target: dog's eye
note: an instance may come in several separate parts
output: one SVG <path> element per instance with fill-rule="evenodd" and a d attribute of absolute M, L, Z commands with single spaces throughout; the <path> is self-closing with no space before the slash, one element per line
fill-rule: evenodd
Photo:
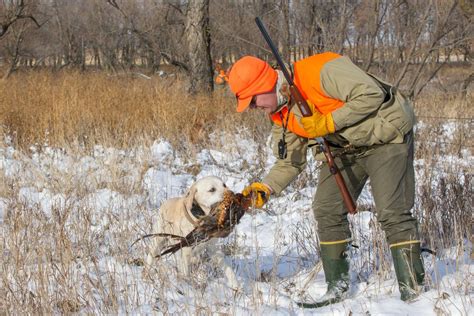
<path fill-rule="evenodd" d="M 215 189 L 214 187 L 210 189 L 209 192 L 211 192 L 211 193 L 216 191 L 216 187 Z"/>
<path fill-rule="evenodd" d="M 223 187 L 226 188 L 227 188 L 226 184 L 223 184 Z"/>

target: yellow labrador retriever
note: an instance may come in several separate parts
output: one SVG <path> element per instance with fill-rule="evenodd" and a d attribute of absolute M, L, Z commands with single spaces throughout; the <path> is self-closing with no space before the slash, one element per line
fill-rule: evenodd
<path fill-rule="evenodd" d="M 224 192 L 228 190 L 225 184 L 219 177 L 209 176 L 200 179 L 195 182 L 186 193 L 184 197 L 173 198 L 166 201 L 161 205 L 158 215 L 153 224 L 153 233 L 162 233 L 176 235 L 184 237 L 188 234 L 196 227 L 197 221 L 202 215 L 208 215 L 213 206 L 218 204 L 223 200 Z M 215 240 L 210 240 L 193 248 L 189 247 L 182 248 L 177 254 L 178 268 L 185 276 L 189 276 L 192 271 L 190 271 L 193 264 L 201 259 L 201 255 L 206 252 L 211 256 L 211 262 L 218 266 L 222 267 L 231 288 L 238 288 L 237 280 L 232 268 L 225 263 L 223 253 L 217 246 Z M 171 240 L 167 237 L 154 237 L 146 260 L 145 273 L 148 274 L 150 268 L 152 268 L 156 256 L 168 245 L 176 242 L 176 240 Z"/>

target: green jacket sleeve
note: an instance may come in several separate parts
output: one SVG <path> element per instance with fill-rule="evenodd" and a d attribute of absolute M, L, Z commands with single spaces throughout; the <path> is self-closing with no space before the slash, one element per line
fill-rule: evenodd
<path fill-rule="evenodd" d="M 321 72 L 321 85 L 326 94 L 331 97 L 341 100 L 346 103 L 341 107 L 332 112 L 332 116 L 338 130 L 356 124 L 377 110 L 383 102 L 385 97 L 385 93 L 375 80 L 374 80 L 362 70 L 354 64 L 346 57 L 341 57 L 327 63 L 323 68 Z"/>
<path fill-rule="evenodd" d="M 306 157 L 308 140 L 289 131 L 286 131 L 285 138 L 287 146 L 287 157 L 284 159 L 279 159 L 278 152 L 278 143 L 282 137 L 283 128 L 275 124 L 274 124 L 272 128 L 273 153 L 277 159 L 277 160 L 262 182 L 270 186 L 275 194 L 278 195 L 299 175 L 306 165 Z"/>

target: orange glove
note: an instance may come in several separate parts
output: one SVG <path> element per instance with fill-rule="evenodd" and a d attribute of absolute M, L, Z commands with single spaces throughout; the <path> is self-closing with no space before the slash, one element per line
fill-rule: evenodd
<path fill-rule="evenodd" d="M 257 182 L 255 182 L 244 188 L 242 192 L 243 197 L 244 196 L 248 196 L 250 195 L 252 199 L 252 205 L 257 208 L 262 208 L 263 206 L 268 200 L 271 194 L 271 189 L 265 184 Z"/>
<path fill-rule="evenodd" d="M 317 110 L 311 102 L 307 101 L 312 113 L 312 116 L 306 117 L 301 118 L 301 122 L 305 130 L 309 134 L 309 138 L 322 137 L 335 132 L 335 127 L 333 119 L 331 113 L 326 114 L 324 115 Z"/>

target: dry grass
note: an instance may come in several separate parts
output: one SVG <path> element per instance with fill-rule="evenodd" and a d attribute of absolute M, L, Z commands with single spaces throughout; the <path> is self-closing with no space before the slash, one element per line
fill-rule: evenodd
<path fill-rule="evenodd" d="M 14 145 L 24 148 L 32 144 L 42 145 L 47 144 L 54 147 L 68 147 L 74 144 L 87 148 L 97 144 L 119 148 L 130 148 L 139 143 L 146 144 L 159 138 L 167 139 L 179 148 L 187 144 L 201 145 L 214 130 L 228 130 L 242 125 L 256 129 L 268 130 L 269 124 L 261 119 L 261 115 L 240 115 L 234 112 L 234 99 L 223 89 L 215 92 L 212 97 L 187 95 L 182 81 L 173 77 L 167 79 L 155 78 L 148 80 L 140 77 L 122 76 L 112 76 L 102 73 L 93 73 L 63 72 L 54 74 L 45 71 L 18 74 L 6 81 L 0 81 L 0 125 L 5 134 L 12 136 Z"/>
<path fill-rule="evenodd" d="M 190 150 L 184 146 L 204 144 L 209 134 L 216 130 L 227 130 L 232 131 L 243 126 L 249 129 L 252 135 L 264 139 L 268 133 L 269 125 L 261 113 L 252 113 L 241 115 L 234 111 L 235 103 L 228 89 L 218 89 L 212 97 L 202 96 L 190 96 L 186 93 L 183 81 L 174 77 L 164 79 L 157 77 L 148 80 L 139 76 L 123 75 L 112 76 L 104 73 L 94 73 L 64 72 L 54 73 L 43 71 L 40 72 L 19 73 L 7 80 L 0 81 L 0 130 L 13 138 L 13 144 L 18 148 L 26 148 L 33 144 L 65 148 L 75 144 L 89 150 L 95 144 L 120 148 L 129 148 L 139 144 L 147 144 L 159 138 L 165 138 L 179 149 Z M 474 117 L 474 110 L 469 101 L 472 97 L 462 102 L 456 95 L 440 93 L 436 94 L 426 94 L 414 104 L 418 116 L 459 117 Z"/>
<path fill-rule="evenodd" d="M 41 72 L 19 73 L 7 80 L 0 81 L 0 126 L 4 134 L 11 136 L 16 147 L 25 148 L 32 144 L 42 145 L 46 144 L 55 147 L 69 147 L 72 143 L 87 149 L 96 144 L 120 148 L 130 148 L 139 143 L 147 144 L 159 138 L 166 138 L 179 148 L 185 144 L 197 144 L 204 143 L 210 133 L 216 130 L 231 130 L 243 126 L 250 129 L 252 135 L 263 137 L 268 134 L 269 125 L 260 113 L 253 113 L 241 115 L 234 112 L 235 102 L 227 89 L 218 89 L 212 97 L 202 96 L 190 96 L 186 93 L 183 81 L 173 77 L 164 79 L 157 77 L 148 80 L 139 76 L 121 75 L 112 76 L 104 73 L 90 73 L 68 72 L 53 73 L 46 71 Z M 439 93 L 426 95 L 415 102 L 416 113 L 421 116 L 462 117 L 474 117 L 474 110 L 468 99 L 461 102 L 456 95 Z"/>

